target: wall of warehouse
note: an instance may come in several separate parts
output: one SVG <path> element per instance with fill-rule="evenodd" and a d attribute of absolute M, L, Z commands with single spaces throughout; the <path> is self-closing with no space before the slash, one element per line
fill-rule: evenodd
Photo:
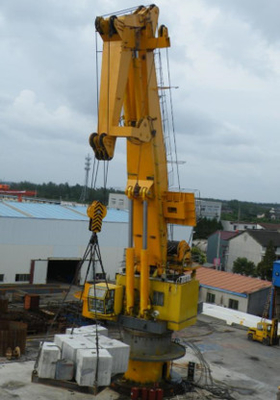
<path fill-rule="evenodd" d="M 46 283 L 46 270 L 50 260 L 77 260 L 77 263 L 83 256 L 91 235 L 88 229 L 88 221 L 47 219 L 31 218 L 22 218 L 0 217 L 0 274 L 3 274 L 3 279 L 0 283 L 25 283 L 28 281 L 16 281 L 16 275 L 26 275 L 30 274 L 31 266 L 31 261 L 35 259 L 34 283 Z M 124 222 L 103 222 L 102 231 L 98 234 L 101 253 L 104 268 L 110 279 L 114 279 L 115 274 L 122 265 L 124 250 L 128 242 L 128 223 Z M 174 226 L 173 231 L 173 240 L 180 240 L 184 239 L 189 241 L 192 235 L 192 227 Z M 88 265 L 84 265 L 81 274 L 81 282 L 83 282 Z M 101 272 L 101 267 L 97 265 L 97 272 Z"/>
<path fill-rule="evenodd" d="M 233 293 L 219 290 L 219 289 L 204 287 L 201 285 L 200 289 L 200 293 L 201 299 L 204 302 L 208 302 L 221 306 L 225 307 L 230 308 L 230 303 L 233 301 L 238 302 L 234 304 L 238 305 L 237 306 L 237 310 L 240 311 L 248 313 L 248 297 L 243 297 Z"/>
<path fill-rule="evenodd" d="M 0 217 L 0 274 L 4 275 L 2 283 L 24 283 L 22 282 L 16 282 L 16 274 L 30 274 L 31 260 L 68 259 L 81 259 L 88 244 L 91 234 L 88 230 L 88 222 L 84 221 L 39 219 L 35 218 L 8 218 Z M 123 249 L 127 242 L 127 223 L 105 222 L 104 221 L 102 231 L 99 235 L 99 243 L 104 267 L 110 278 L 114 278 L 115 273 L 120 266 L 123 258 Z M 87 265 L 84 267 L 81 278 L 83 279 Z M 42 270 L 41 276 L 46 276 Z"/>

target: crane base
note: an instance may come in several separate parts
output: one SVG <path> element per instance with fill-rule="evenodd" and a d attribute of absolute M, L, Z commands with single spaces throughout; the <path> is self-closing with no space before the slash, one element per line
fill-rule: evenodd
<path fill-rule="evenodd" d="M 183 357 L 185 354 L 185 348 L 177 343 L 172 342 L 171 338 L 172 332 L 168 331 L 163 334 L 157 334 L 124 328 L 124 342 L 130 345 L 130 357 L 127 371 L 124 375 L 125 380 L 141 384 L 154 384 L 163 381 L 167 381 L 170 377 L 170 369 L 171 361 Z"/>
<path fill-rule="evenodd" d="M 193 387 L 191 383 L 180 379 L 166 381 L 162 380 L 160 382 L 145 384 L 141 384 L 138 382 L 131 381 L 124 378 L 124 376 L 115 376 L 111 384 L 111 389 L 123 395 L 130 396 L 133 388 L 137 388 L 139 393 L 140 399 L 143 394 L 151 389 L 155 389 L 154 390 L 158 388 L 162 389 L 164 397 L 168 397 L 169 398 L 178 395 L 184 394 L 193 390 Z"/>

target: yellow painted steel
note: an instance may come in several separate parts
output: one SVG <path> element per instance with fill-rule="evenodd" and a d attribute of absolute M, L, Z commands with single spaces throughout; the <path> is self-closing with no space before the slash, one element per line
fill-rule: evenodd
<path fill-rule="evenodd" d="M 262 319 L 257 325 L 257 327 L 252 327 L 248 329 L 247 334 L 247 338 L 250 340 L 258 341 L 266 345 L 278 345 L 279 343 L 278 328 L 278 319 L 275 318 L 270 322 Z"/>
<path fill-rule="evenodd" d="M 162 124 L 154 55 L 153 49 L 170 47 L 167 27 L 158 26 L 159 9 L 153 5 L 147 7 L 140 7 L 132 13 L 108 18 L 97 17 L 96 28 L 103 41 L 102 64 L 99 97 L 98 123 L 97 131 L 90 136 L 90 143 L 98 160 L 109 160 L 114 157 L 116 138 L 126 138 L 127 146 L 127 182 L 125 194 L 132 200 L 133 247 L 126 250 L 126 274 L 116 274 L 116 284 L 109 288 L 99 287 L 98 296 L 94 297 L 92 289 L 86 285 L 83 300 L 83 315 L 93 319 L 98 314 L 99 318 L 116 320 L 119 313 L 141 318 L 166 321 L 168 329 L 179 330 L 196 322 L 198 297 L 198 284 L 187 253 L 187 247 L 182 241 L 176 256 L 167 257 L 167 245 L 168 241 L 167 228 L 168 223 L 195 226 L 195 200 L 193 194 L 169 192 L 166 152 Z M 140 383 L 157 382 L 169 376 L 170 363 L 131 360 L 124 378 Z M 109 313 L 108 300 L 114 297 L 114 311 Z M 147 218 L 143 222 L 144 201 L 148 206 Z M 192 271 L 189 276 L 180 277 L 187 268 Z M 143 234 L 147 243 L 143 244 Z M 123 295 L 124 289 L 126 294 L 124 300 Z"/>
<path fill-rule="evenodd" d="M 145 362 L 139 361 L 129 360 L 128 368 L 124 376 L 125 379 L 142 384 L 152 383 L 154 382 L 158 382 L 164 379 L 168 379 L 170 375 L 170 362 Z M 165 373 L 165 376 L 162 375 Z"/>
<path fill-rule="evenodd" d="M 122 310 L 123 304 L 123 286 L 119 285 L 109 284 L 104 283 L 106 282 L 101 282 L 94 285 L 88 281 L 85 285 L 84 290 L 82 296 L 83 304 L 82 315 L 87 318 L 96 319 L 94 318 L 116 321 L 118 316 Z"/>
<path fill-rule="evenodd" d="M 158 311 L 158 320 L 167 321 L 167 325 L 168 329 L 176 331 L 183 329 L 195 323 L 197 318 L 197 309 L 198 297 L 199 283 L 196 279 L 189 277 L 189 281 L 183 283 L 177 282 L 168 282 L 159 280 L 155 278 L 149 278 L 149 297 L 152 301 L 151 309 Z M 126 284 L 126 278 L 124 274 L 116 274 L 116 283 L 121 286 Z M 141 278 L 138 276 L 134 276 L 134 287 L 136 291 L 141 292 L 140 285 Z M 162 305 L 156 305 L 153 300 L 160 294 L 162 299 Z"/>
<path fill-rule="evenodd" d="M 162 26 L 157 30 L 159 11 L 158 7 L 154 6 L 138 8 L 134 13 L 120 16 L 113 19 L 98 17 L 96 21 L 96 27 L 103 41 L 103 48 L 97 133 L 93 140 L 96 153 L 99 158 L 110 159 L 114 154 L 116 137 L 127 137 L 127 174 L 128 178 L 126 194 L 133 200 L 133 223 L 134 229 L 133 236 L 136 262 L 138 272 L 140 269 L 143 228 L 142 214 L 143 210 L 143 198 L 148 199 L 149 216 L 147 237 L 149 253 L 149 264 L 157 267 L 160 276 L 166 268 L 167 256 L 167 220 L 164 214 L 165 197 L 168 192 L 167 162 L 162 127 L 161 114 L 156 73 L 153 50 L 170 46 L 167 27 Z M 144 198 L 139 193 L 145 194 Z M 183 223 L 177 219 L 177 223 Z"/>
<path fill-rule="evenodd" d="M 168 192 L 163 194 L 163 212 L 167 222 L 169 223 L 176 224 L 193 226 L 197 225 L 196 224 L 195 201 L 193 193 Z"/>
<path fill-rule="evenodd" d="M 149 273 L 148 254 L 148 250 L 142 249 L 141 252 L 141 263 L 140 284 L 140 317 L 144 317 L 149 307 Z"/>
<path fill-rule="evenodd" d="M 87 214 L 90 219 L 90 230 L 93 232 L 97 233 L 101 231 L 102 223 L 102 222 L 105 217 L 107 213 L 107 211 L 106 206 L 99 201 L 95 201 L 90 205 L 88 206 L 87 210 Z"/>
<path fill-rule="evenodd" d="M 128 315 L 132 315 L 133 311 L 134 303 L 134 249 L 132 248 L 127 248 L 126 251 L 126 312 Z"/>

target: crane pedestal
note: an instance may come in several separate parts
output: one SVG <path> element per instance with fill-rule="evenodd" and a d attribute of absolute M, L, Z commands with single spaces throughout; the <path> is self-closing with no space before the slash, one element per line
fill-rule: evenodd
<path fill-rule="evenodd" d="M 171 341 L 172 332 L 168 331 L 162 334 L 158 334 L 130 329 L 124 328 L 124 342 L 130 345 L 130 357 L 128 369 L 124 376 L 125 379 L 140 384 L 157 383 L 168 380 L 170 376 L 170 365 L 171 361 L 182 357 L 185 355 L 185 347 Z"/>

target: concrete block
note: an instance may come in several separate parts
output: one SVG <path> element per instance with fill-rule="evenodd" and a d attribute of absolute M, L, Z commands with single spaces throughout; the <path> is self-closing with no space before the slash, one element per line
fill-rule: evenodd
<path fill-rule="evenodd" d="M 97 361 L 97 353 L 96 349 L 78 349 L 77 352 L 76 375 L 75 378 L 77 383 L 81 386 L 93 386 L 95 382 L 96 375 Z M 112 368 L 113 361 L 112 357 L 108 351 L 104 349 L 99 349 L 98 360 L 98 367 L 97 380 L 98 386 L 106 386 L 110 385 L 111 380 Z"/>
<path fill-rule="evenodd" d="M 130 346 L 122 342 L 115 339 L 108 338 L 104 336 L 100 336 L 99 339 L 99 343 L 100 347 L 107 350 L 111 355 L 113 359 L 112 372 L 112 374 L 115 374 L 127 372 L 130 350 Z"/>
<path fill-rule="evenodd" d="M 58 360 L 56 364 L 56 368 L 55 379 L 60 380 L 72 380 L 74 376 L 74 371 L 75 367 L 74 362 L 70 360 L 66 360 L 62 359 L 63 360 Z"/>
<path fill-rule="evenodd" d="M 76 360 L 76 353 L 78 349 L 91 349 L 95 348 L 95 343 L 82 336 L 78 335 L 67 337 L 69 335 L 65 335 L 65 338 L 61 338 L 62 340 L 62 344 L 61 348 L 62 352 L 62 359 L 65 359 L 72 360 L 75 364 Z"/>
<path fill-rule="evenodd" d="M 73 337 L 73 335 L 67 334 L 68 335 L 64 334 L 55 334 L 54 337 L 54 343 L 59 347 L 60 347 L 61 350 L 62 348 L 62 344 L 65 339 L 66 338 Z"/>
<path fill-rule="evenodd" d="M 60 348 L 57 346 L 52 342 L 44 342 L 42 346 L 40 355 L 38 363 L 38 376 L 41 378 L 53 379 L 55 378 L 56 366 L 57 361 L 60 359 L 61 353 Z"/>
<path fill-rule="evenodd" d="M 78 328 L 74 328 L 72 333 L 73 335 L 80 334 L 91 334 L 95 335 L 97 329 L 98 334 L 106 336 L 108 336 L 108 329 L 100 325 L 86 325 L 88 326 L 83 326 Z M 67 328 L 66 330 L 66 334 L 71 334 L 72 330 L 72 328 Z"/>

